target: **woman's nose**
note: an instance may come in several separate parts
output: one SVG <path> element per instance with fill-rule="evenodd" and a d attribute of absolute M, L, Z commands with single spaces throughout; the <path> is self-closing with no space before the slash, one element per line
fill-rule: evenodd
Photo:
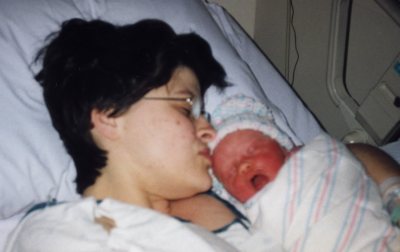
<path fill-rule="evenodd" d="M 197 137 L 203 142 L 206 143 L 208 143 L 213 140 L 216 136 L 216 131 L 206 119 L 204 116 L 201 116 L 196 120 L 195 125 Z"/>

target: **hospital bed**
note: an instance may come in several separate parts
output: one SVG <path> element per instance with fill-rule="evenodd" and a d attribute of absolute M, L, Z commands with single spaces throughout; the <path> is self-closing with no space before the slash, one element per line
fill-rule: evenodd
<path fill-rule="evenodd" d="M 194 31 L 204 37 L 210 44 L 217 60 L 222 63 L 227 73 L 227 81 L 234 84 L 223 93 L 213 89 L 208 91 L 205 98 L 207 111 L 212 111 L 224 96 L 242 93 L 259 99 L 272 108 L 278 124 L 287 131 L 298 144 L 306 143 L 323 131 L 318 123 L 274 67 L 242 29 L 224 9 L 217 5 L 201 0 L 115 0 L 111 1 L 101 0 L 0 0 L 0 83 L 1 87 L 0 98 L 0 110 L 3 118 L 0 122 L 0 193 L 1 197 L 0 216 L 0 248 L 7 239 L 7 234 L 12 230 L 27 210 L 36 204 L 53 198 L 63 201 L 78 199 L 73 181 L 75 176 L 74 165 L 64 149 L 62 143 L 52 125 L 43 101 L 41 87 L 35 81 L 33 76 L 40 66 L 33 63 L 35 53 L 42 46 L 47 35 L 57 30 L 62 21 L 75 17 L 87 19 L 102 19 L 118 24 L 132 23 L 145 18 L 157 18 L 167 21 L 178 33 Z"/>

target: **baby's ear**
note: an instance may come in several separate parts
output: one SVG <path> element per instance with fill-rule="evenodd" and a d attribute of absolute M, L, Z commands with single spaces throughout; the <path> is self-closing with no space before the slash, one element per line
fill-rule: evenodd
<path fill-rule="evenodd" d="M 116 139 L 118 137 L 117 122 L 117 118 L 109 116 L 110 112 L 108 111 L 101 111 L 97 109 L 93 109 L 91 113 L 91 121 L 93 125 L 92 132 L 93 134 L 104 137 L 110 140 Z"/>

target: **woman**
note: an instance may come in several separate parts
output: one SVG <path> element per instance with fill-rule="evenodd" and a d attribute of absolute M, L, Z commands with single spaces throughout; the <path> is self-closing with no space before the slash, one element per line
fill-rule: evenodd
<path fill-rule="evenodd" d="M 210 47 L 202 38 L 195 34 L 177 35 L 166 23 L 155 20 L 145 20 L 131 25 L 117 26 L 99 20 L 89 21 L 74 19 L 64 23 L 59 32 L 50 36 L 50 43 L 39 52 L 38 59 L 43 59 L 43 69 L 35 76 L 43 88 L 44 98 L 53 123 L 75 164 L 77 172 L 77 191 L 85 197 L 81 201 L 65 203 L 53 202 L 28 214 L 9 240 L 8 251 L 63 251 L 77 251 L 77 246 L 83 251 L 117 249 L 128 250 L 137 247 L 155 246 L 157 239 L 167 234 L 172 247 L 162 249 L 174 251 L 188 251 L 189 245 L 183 246 L 182 236 L 176 235 L 171 231 L 162 231 L 165 226 L 173 225 L 175 231 L 190 234 L 185 241 L 192 246 L 200 239 L 197 250 L 235 250 L 227 244 L 210 233 L 190 227 L 174 218 L 168 218 L 159 214 L 178 215 L 171 211 L 170 204 L 175 200 L 191 197 L 211 189 L 211 179 L 208 172 L 211 161 L 207 143 L 213 139 L 215 132 L 201 113 L 203 95 L 209 86 L 225 87 L 225 72 L 219 63 L 213 58 Z M 217 214 L 198 223 L 213 231 L 235 219 L 234 213 L 218 200 L 212 200 L 210 206 L 218 210 Z M 143 242 L 135 232 L 141 233 L 147 228 L 136 222 L 143 218 L 135 212 L 153 215 L 160 220 L 160 230 L 152 230 L 152 242 Z M 92 241 L 90 249 L 84 249 L 88 241 Z M 131 222 L 126 221 L 125 216 L 133 216 Z M 113 238 L 119 231 L 124 235 Z M 131 229 L 123 231 L 127 224 Z M 157 210 L 157 214 L 147 209 Z"/>
<path fill-rule="evenodd" d="M 204 40 L 194 34 L 176 35 L 169 26 L 159 21 L 149 20 L 126 26 L 119 27 L 100 21 L 71 20 L 65 23 L 57 37 L 42 52 L 43 58 L 43 70 L 36 76 L 44 90 L 44 97 L 54 124 L 76 164 L 77 170 L 77 190 L 85 196 L 93 196 L 97 198 L 112 197 L 119 200 L 165 211 L 165 204 L 158 205 L 163 198 L 171 199 L 188 196 L 206 190 L 210 187 L 210 180 L 207 175 L 207 168 L 210 163 L 208 155 L 207 142 L 215 132 L 200 115 L 200 111 L 192 112 L 193 107 L 198 107 L 205 89 L 213 83 L 224 87 L 224 70 L 212 57 L 210 49 Z M 171 179 L 175 180 L 173 184 L 185 188 L 179 192 L 167 190 L 170 195 L 163 195 Z"/>

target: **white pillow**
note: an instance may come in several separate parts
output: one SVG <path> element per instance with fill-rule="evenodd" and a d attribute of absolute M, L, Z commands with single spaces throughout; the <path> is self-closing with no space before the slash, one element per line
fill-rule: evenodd
<path fill-rule="evenodd" d="M 83 1 L 63 0 L 44 0 L 32 2 L 31 0 L 1 0 L 0 5 L 0 80 L 0 111 L 3 117 L 0 121 L 0 194 L 1 200 L 0 219 L 9 217 L 26 210 L 34 204 L 53 198 L 61 200 L 70 200 L 79 197 L 75 191 L 75 171 L 73 163 L 67 154 L 56 132 L 51 125 L 50 119 L 42 99 L 42 90 L 33 78 L 33 74 L 39 67 L 31 65 L 37 51 L 43 44 L 45 37 L 51 32 L 57 31 L 61 22 L 74 17 L 79 17 L 87 19 L 102 19 L 118 24 L 132 23 L 145 18 L 155 18 L 164 20 L 172 26 L 178 34 L 194 31 L 205 38 L 211 45 L 215 56 L 227 70 L 228 78 L 235 86 L 229 90 L 229 94 L 241 92 L 268 102 L 251 71 L 225 37 L 207 10 L 205 3 L 201 0 L 114 0 L 110 1 L 88 0 Z M 220 100 L 220 94 L 212 89 L 207 96 L 207 109 L 211 111 Z"/>

